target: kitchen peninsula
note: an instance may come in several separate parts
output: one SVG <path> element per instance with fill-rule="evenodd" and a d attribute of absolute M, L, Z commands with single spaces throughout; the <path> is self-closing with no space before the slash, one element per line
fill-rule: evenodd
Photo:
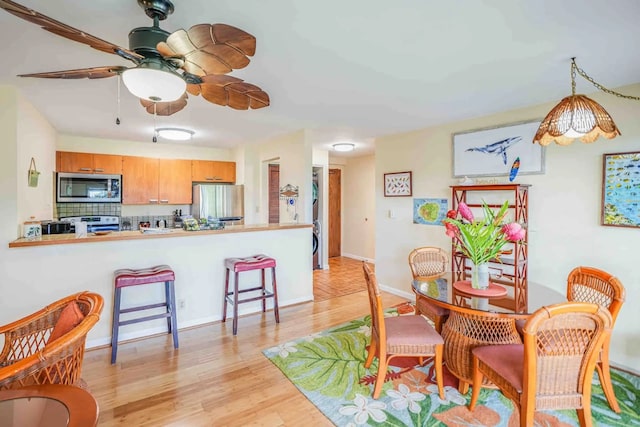
<path fill-rule="evenodd" d="M 72 234 L 50 235 L 33 240 L 21 238 L 9 243 L 11 251 L 24 251 L 24 261 L 19 282 L 36 286 L 39 294 L 65 295 L 84 290 L 95 291 L 105 298 L 105 309 L 98 323 L 88 336 L 88 347 L 109 344 L 111 331 L 111 308 L 113 304 L 113 271 L 123 268 L 143 268 L 161 264 L 169 264 L 176 273 L 176 299 L 178 303 L 178 327 L 182 328 L 219 321 L 222 313 L 224 276 L 224 258 L 241 257 L 263 253 L 276 259 L 279 301 L 280 307 L 313 300 L 312 248 L 309 243 L 312 239 L 312 229 L 310 224 L 233 225 L 221 230 L 187 231 L 172 228 L 168 233 L 150 234 L 137 231 L 122 231 L 100 236 L 90 234 L 85 238 L 77 238 Z M 129 288 L 124 299 L 128 306 L 162 300 L 163 288 L 161 283 L 143 289 Z M 166 331 L 166 321 L 161 319 L 153 323 L 128 325 L 121 332 L 122 339 L 132 339 Z M 261 311 L 260 302 L 241 305 L 240 315 Z M 281 324 L 296 320 L 281 314 Z M 247 277 L 248 282 L 257 281 L 260 277 L 256 271 L 254 276 Z"/>

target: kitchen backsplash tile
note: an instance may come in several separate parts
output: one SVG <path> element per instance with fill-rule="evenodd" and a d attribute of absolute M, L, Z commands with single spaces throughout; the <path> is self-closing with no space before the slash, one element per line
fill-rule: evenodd
<path fill-rule="evenodd" d="M 165 221 L 165 228 L 174 228 L 174 215 L 151 215 L 149 216 L 125 216 L 121 218 L 120 226 L 121 230 L 140 230 L 140 225 L 139 227 L 140 222 L 148 222 L 150 227 L 159 227 L 159 221 Z"/>
<path fill-rule="evenodd" d="M 56 209 L 58 218 L 81 216 L 95 216 L 99 215 L 106 216 L 121 216 L 121 203 L 56 203 Z"/>

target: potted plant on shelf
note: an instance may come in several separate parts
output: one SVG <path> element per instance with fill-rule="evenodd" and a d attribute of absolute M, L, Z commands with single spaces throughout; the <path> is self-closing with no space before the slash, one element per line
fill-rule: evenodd
<path fill-rule="evenodd" d="M 496 213 L 483 201 L 482 206 L 483 218 L 476 219 L 471 210 L 464 202 L 460 203 L 457 210 L 448 210 L 447 217 L 443 220 L 446 230 L 446 234 L 453 239 L 455 250 L 460 252 L 472 262 L 472 269 L 471 280 L 473 288 L 484 289 L 488 287 L 489 283 L 488 262 L 493 260 L 500 262 L 500 256 L 506 243 L 513 243 L 522 241 L 526 235 L 526 230 L 517 222 L 504 223 L 507 211 L 509 207 L 509 202 L 505 201 Z"/>

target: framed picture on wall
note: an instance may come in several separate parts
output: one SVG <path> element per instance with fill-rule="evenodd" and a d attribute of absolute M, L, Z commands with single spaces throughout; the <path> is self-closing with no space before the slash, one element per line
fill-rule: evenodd
<path fill-rule="evenodd" d="M 531 143 L 540 124 L 540 121 L 528 121 L 495 127 L 479 129 L 453 134 L 452 148 L 453 152 L 453 177 L 509 176 L 518 159 L 519 169 L 519 174 L 539 174 L 544 173 L 544 147 Z"/>
<path fill-rule="evenodd" d="M 603 154 L 603 174 L 602 197 L 601 224 L 607 226 L 632 227 L 640 227 L 640 152 L 624 152 L 620 153 Z"/>
<path fill-rule="evenodd" d="M 412 196 L 412 172 L 410 171 L 405 172 L 385 173 L 384 176 L 384 197 L 397 197 Z"/>

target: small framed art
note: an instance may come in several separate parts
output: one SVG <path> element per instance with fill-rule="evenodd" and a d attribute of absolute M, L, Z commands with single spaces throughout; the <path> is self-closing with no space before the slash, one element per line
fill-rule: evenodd
<path fill-rule="evenodd" d="M 384 174 L 384 197 L 397 197 L 412 196 L 412 174 L 411 170 L 406 172 L 402 172 L 388 173 Z"/>

